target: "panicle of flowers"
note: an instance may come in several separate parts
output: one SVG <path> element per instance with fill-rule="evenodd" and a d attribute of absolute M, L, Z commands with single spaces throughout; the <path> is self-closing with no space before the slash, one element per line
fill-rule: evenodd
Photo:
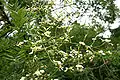
<path fill-rule="evenodd" d="M 24 44 L 24 42 L 20 42 L 16 45 L 19 46 L 20 46 Z"/>
<path fill-rule="evenodd" d="M 83 42 L 78 42 L 80 43 L 78 44 L 85 45 L 85 43 Z"/>
<path fill-rule="evenodd" d="M 55 64 L 56 65 L 60 68 L 62 68 L 62 64 L 64 64 L 60 62 L 62 61 L 57 61 L 53 60 L 53 61 Z"/>
<path fill-rule="evenodd" d="M 68 56 L 68 53 L 65 52 L 61 50 L 58 52 L 64 56 L 64 57 Z"/>
<path fill-rule="evenodd" d="M 93 54 L 93 52 L 89 50 L 86 50 L 87 53 L 91 55 Z"/>
<path fill-rule="evenodd" d="M 103 55 L 104 55 L 106 54 L 102 51 L 104 50 L 101 50 L 97 52 Z"/>
<path fill-rule="evenodd" d="M 76 55 L 78 54 L 78 51 L 74 49 L 73 50 L 69 52 L 72 54 L 72 53 Z"/>
<path fill-rule="evenodd" d="M 39 51 L 43 50 L 42 45 L 40 46 L 31 47 L 32 51 L 28 54 L 33 54 L 33 52 Z"/>
<path fill-rule="evenodd" d="M 72 29 L 72 27 L 68 27 L 67 30 L 68 34 Z"/>
<path fill-rule="evenodd" d="M 34 73 L 33 75 L 35 75 L 39 76 L 43 74 L 44 73 L 46 72 L 43 70 L 41 70 L 37 69 Z"/>
<path fill-rule="evenodd" d="M 43 34 L 47 37 L 50 37 L 50 33 L 52 32 L 49 31 L 47 31 Z"/>
<path fill-rule="evenodd" d="M 78 69 L 81 73 L 83 71 L 84 67 L 82 65 L 78 64 L 76 65 L 77 71 Z"/>
<path fill-rule="evenodd" d="M 108 39 L 105 39 L 105 42 L 109 42 L 108 43 L 112 41 Z"/>
<path fill-rule="evenodd" d="M 72 51 L 71 50 L 69 56 L 71 56 L 73 58 L 78 55 L 78 50 L 77 52 L 74 48 Z"/>
<path fill-rule="evenodd" d="M 110 51 L 106 51 L 110 54 L 112 54 L 112 52 Z"/>

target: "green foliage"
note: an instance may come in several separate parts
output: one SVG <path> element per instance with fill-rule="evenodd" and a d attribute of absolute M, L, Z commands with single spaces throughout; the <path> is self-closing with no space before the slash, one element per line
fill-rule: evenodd
<path fill-rule="evenodd" d="M 22 8 L 20 9 L 16 12 L 12 11 L 11 16 L 13 19 L 12 23 L 15 24 L 16 28 L 21 28 L 21 25 L 22 27 L 27 20 L 27 17 L 25 17 L 26 15 L 26 10 Z M 18 30 L 20 29 L 15 29 Z"/>
<path fill-rule="evenodd" d="M 0 80 L 32 80 L 30 79 L 37 80 L 56 80 L 54 79 L 63 80 L 111 80 L 116 79 L 114 80 L 119 80 L 120 74 L 119 76 L 120 68 L 119 70 L 120 64 L 119 65 L 120 57 L 119 59 L 120 55 L 119 46 L 118 44 L 117 51 L 114 47 L 114 41 L 110 40 L 113 38 L 106 39 L 100 36 L 99 35 L 99 34 L 104 32 L 104 29 L 101 24 L 97 26 L 93 25 L 85 25 L 87 24 L 82 25 L 79 23 L 75 22 L 71 23 L 68 25 L 64 25 L 62 20 L 54 18 L 51 13 L 52 13 L 52 9 L 54 4 L 54 2 L 50 2 L 42 0 L 31 0 L 31 2 L 15 0 L 9 0 L 8 3 L 4 2 L 4 6 L 8 9 L 10 21 L 13 25 L 5 24 L 0 30 Z M 97 0 L 99 1 L 95 1 L 94 6 L 95 5 L 99 3 L 104 8 L 106 4 L 111 5 L 113 1 L 109 0 L 109 2 L 105 2 L 104 0 Z M 113 18 L 112 21 L 108 20 L 104 20 L 110 22 L 111 24 L 114 20 L 115 16 L 109 15 Z M 83 1 L 83 7 L 87 4 Z M 63 1 L 62 2 L 68 3 L 67 0 Z M 92 24 L 98 24 L 96 23 L 92 22 L 94 23 Z M 77 3 L 78 0 L 76 0 Z M 108 9 L 111 10 L 111 8 Z"/>

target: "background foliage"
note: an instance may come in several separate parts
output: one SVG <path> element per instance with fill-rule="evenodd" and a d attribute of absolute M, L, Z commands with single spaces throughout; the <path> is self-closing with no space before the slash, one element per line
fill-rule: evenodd
<path fill-rule="evenodd" d="M 58 8 L 55 8 L 55 1 L 49 0 L 21 0 L 0 0 L 0 18 L 1 24 L 3 23 L 0 28 L 0 80 L 119 80 L 120 74 L 119 76 L 120 68 L 119 70 L 120 65 L 119 60 L 120 62 L 119 39 L 120 39 L 119 34 L 120 33 L 119 28 L 115 29 L 111 29 L 108 24 L 107 29 L 111 31 L 111 36 L 107 38 L 99 35 L 107 30 L 103 25 L 107 23 L 112 24 L 119 16 L 119 10 L 114 3 L 114 0 L 93 0 L 95 1 L 90 0 L 86 1 L 87 0 L 74 0 L 76 1 L 68 0 L 59 0 L 62 5 Z M 86 16 L 92 19 L 89 25 L 83 23 L 78 19 L 83 19 L 85 15 L 92 10 L 92 12 Z M 75 11 L 71 12 L 64 13 L 64 9 L 68 6 L 71 8 L 75 9 Z M 60 14 L 54 13 L 61 8 L 62 10 Z M 68 19 L 67 23 L 65 23 L 67 17 Z M 106 10 L 103 14 L 102 10 Z M 72 18 L 76 18 L 76 20 L 72 20 Z M 99 18 L 99 21 L 96 19 Z M 54 16 L 57 15 L 57 17 Z"/>

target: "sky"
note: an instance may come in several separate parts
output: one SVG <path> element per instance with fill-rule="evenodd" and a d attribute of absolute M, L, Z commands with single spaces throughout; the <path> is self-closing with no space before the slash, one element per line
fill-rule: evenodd
<path fill-rule="evenodd" d="M 56 2 L 55 3 L 56 5 L 52 8 L 57 9 L 52 13 L 55 18 L 58 18 L 58 15 L 63 16 L 58 19 L 60 19 L 65 17 L 65 14 L 73 12 L 80 11 L 81 14 L 82 11 L 74 6 L 68 6 L 63 8 L 65 9 L 61 8 L 59 8 L 65 4 L 59 2 L 63 0 L 51 0 Z M 91 19 L 89 17 L 89 20 L 87 15 L 92 14 L 96 14 L 92 12 L 92 8 L 91 11 L 87 12 L 84 16 L 84 17 L 81 18 L 80 16 L 80 19 L 77 19 L 78 20 L 78 24 L 80 22 L 82 24 L 87 23 L 85 24 L 91 23 Z M 110 25 L 115 27 L 112 27 L 112 29 L 118 27 L 117 25 L 119 24 L 118 21 L 119 23 L 119 19 L 116 19 L 115 24 Z M 115 3 L 118 7 L 119 9 L 120 7 L 120 0 L 116 0 Z M 76 19 L 74 16 L 73 16 L 71 19 L 73 20 L 73 23 Z M 65 0 L 68 1 L 72 3 L 72 1 L 74 2 L 74 0 L 69 0 Z M 65 22 L 66 22 L 71 18 L 68 19 L 69 18 L 65 19 L 64 23 Z M 103 10 L 101 12 L 103 13 L 107 11 Z M 95 20 L 101 22 L 99 20 L 101 19 L 97 19 Z M 108 26 L 106 24 L 103 26 Z M 75 16 L 77 16 L 76 13 Z M 103 24 L 102 21 L 101 24 Z M 89 0 L 85 0 L 87 1 Z M 79 14 L 78 13 L 78 15 L 79 15 Z"/>
<path fill-rule="evenodd" d="M 59 15 L 63 16 L 63 17 L 59 18 L 60 19 L 64 17 L 65 16 L 64 15 L 68 13 L 77 11 L 77 8 L 74 6 L 72 6 L 72 8 L 69 6 L 65 7 L 67 8 L 62 9 L 64 8 L 60 8 L 60 9 L 58 8 L 64 5 L 61 3 L 60 4 L 60 0 L 55 0 L 56 7 L 55 5 L 54 8 L 58 10 L 55 10 L 55 12 L 53 12 L 53 16 L 57 18 L 58 20 L 57 16 Z M 77 20 L 79 24 L 80 21 L 80 24 L 88 24 L 88 26 L 90 22 L 91 24 L 92 18 L 88 18 L 88 16 L 86 15 L 92 14 L 96 14 L 92 12 L 92 8 L 90 12 L 89 12 L 83 17 L 81 19 L 81 16 L 79 20 L 79 18 L 77 19 L 73 17 L 72 18 L 68 17 L 64 19 L 66 20 L 63 21 L 66 25 L 68 21 L 71 20 L 74 22 L 76 20 Z M 111 28 L 111 29 L 115 29 L 115 28 L 119 27 L 120 23 L 120 19 L 116 18 L 116 19 L 113 24 L 110 24 Z M 111 34 L 109 30 L 107 30 L 102 34 L 104 38 L 109 38 Z M 105 22 L 99 21 L 101 20 L 97 18 L 96 21 L 101 22 L 99 23 L 103 24 L 104 27 L 108 27 L 108 23 L 103 23 Z M 115 3 L 118 8 L 120 8 L 120 0 L 116 0 Z M 100 11 L 104 13 L 104 10 Z M 73 0 L 69 0 L 67 1 L 71 1 Z M 75 16 L 77 16 L 76 14 Z"/>
<path fill-rule="evenodd" d="M 115 24 L 111 24 L 111 29 L 115 29 L 115 28 L 119 27 L 120 23 L 120 19 L 117 18 L 114 23 Z M 103 37 L 108 38 L 110 37 L 111 33 L 108 29 L 103 35 Z M 116 6 L 120 9 L 120 0 L 116 0 L 115 2 Z"/>
<path fill-rule="evenodd" d="M 116 0 L 115 3 L 120 9 L 120 0 Z"/>

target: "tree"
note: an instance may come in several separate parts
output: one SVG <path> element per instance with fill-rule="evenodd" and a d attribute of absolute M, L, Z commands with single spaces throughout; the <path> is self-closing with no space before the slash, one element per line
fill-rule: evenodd
<path fill-rule="evenodd" d="M 55 1 L 39 0 L 19 1 L 21 0 L 5 0 L 7 1 L 2 0 L 0 3 L 0 10 L 2 13 L 0 15 L 5 24 L 0 28 L 0 59 L 1 57 L 0 66 L 0 80 L 28 80 L 32 79 L 41 80 L 57 79 L 64 80 L 81 80 L 81 79 L 85 80 L 89 79 L 90 80 L 103 80 L 101 79 L 107 80 L 114 79 L 119 80 L 119 56 L 120 56 L 118 51 L 114 49 L 113 44 L 110 39 L 106 39 L 98 35 L 104 32 L 105 29 L 101 23 L 101 21 L 108 22 L 109 24 L 113 23 L 118 15 L 118 10 L 112 0 L 107 1 L 101 0 L 90 1 L 92 0 L 87 1 L 83 1 L 75 0 L 76 1 L 68 0 L 61 0 L 62 8 L 64 8 L 68 6 L 73 7 L 71 6 L 76 6 L 76 10 L 77 9 L 84 12 L 82 14 L 78 11 L 62 14 L 57 16 L 57 18 L 52 15 L 53 12 L 58 9 L 54 9 Z M 66 18 L 72 17 L 76 14 L 78 18 L 82 18 L 87 11 L 91 11 L 91 7 L 93 9 L 93 13 L 88 16 L 92 18 L 91 25 L 85 25 L 87 24 L 82 25 L 78 20 L 73 21 L 68 19 L 67 26 L 64 22 Z M 100 11 L 104 9 L 106 11 L 103 15 Z M 96 17 L 100 19 L 100 22 L 96 22 Z"/>

